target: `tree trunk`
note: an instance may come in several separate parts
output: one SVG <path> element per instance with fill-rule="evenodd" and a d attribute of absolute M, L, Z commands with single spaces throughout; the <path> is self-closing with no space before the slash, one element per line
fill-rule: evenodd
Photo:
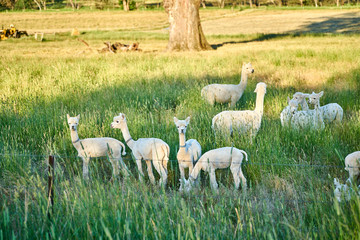
<path fill-rule="evenodd" d="M 124 11 L 129 11 L 130 9 L 129 10 L 130 0 L 123 0 L 123 7 Z"/>
<path fill-rule="evenodd" d="M 170 51 L 193 51 L 208 50 L 212 49 L 208 42 L 207 42 L 201 26 L 199 12 L 200 4 L 200 0 L 164 0 L 164 6 L 165 10 L 168 14 L 169 24 L 169 40 L 167 49 Z"/>
<path fill-rule="evenodd" d="M 318 0 L 314 0 L 315 6 L 316 7 L 318 7 Z"/>
<path fill-rule="evenodd" d="M 225 0 L 218 0 L 219 9 L 220 8 L 224 8 L 225 4 Z"/>
<path fill-rule="evenodd" d="M 253 7 L 252 0 L 249 0 L 250 9 L 251 8 Z"/>
<path fill-rule="evenodd" d="M 36 0 L 33 1 L 37 4 L 37 5 L 40 11 L 42 10 L 40 3 Z"/>

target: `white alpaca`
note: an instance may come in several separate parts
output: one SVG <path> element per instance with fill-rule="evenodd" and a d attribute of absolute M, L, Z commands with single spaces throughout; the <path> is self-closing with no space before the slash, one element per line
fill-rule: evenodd
<path fill-rule="evenodd" d="M 307 103 L 306 98 L 310 97 L 309 96 L 309 94 L 307 94 L 300 92 L 296 92 L 293 96 L 293 100 L 296 100 L 301 106 L 303 111 L 305 111 L 309 110 L 309 107 Z"/>
<path fill-rule="evenodd" d="M 356 179 L 360 177 L 360 151 L 356 151 L 346 156 L 345 161 L 345 170 L 349 172 L 349 178 L 351 182 L 358 180 Z"/>
<path fill-rule="evenodd" d="M 189 176 L 195 164 L 200 157 L 201 155 L 201 146 L 198 141 L 194 139 L 190 139 L 186 141 L 185 135 L 187 127 L 190 121 L 190 117 L 188 117 L 184 120 L 179 120 L 175 117 L 174 116 L 174 121 L 179 133 L 179 144 L 180 142 L 179 150 L 177 154 L 177 159 L 178 161 L 181 178 L 181 180 L 185 180 L 185 168 L 189 168 Z M 182 189 L 182 182 L 184 181 L 181 181 L 181 185 L 180 189 Z"/>
<path fill-rule="evenodd" d="M 341 202 L 342 199 L 346 199 L 344 200 L 349 201 L 351 198 L 351 188 L 346 184 L 340 184 L 339 180 L 336 178 L 334 178 L 334 183 L 335 187 L 334 191 L 334 195 L 338 202 Z"/>
<path fill-rule="evenodd" d="M 124 114 L 120 112 L 119 116 L 114 117 L 111 127 L 121 129 L 123 136 L 126 141 L 126 143 L 132 151 L 134 157 L 135 157 L 137 165 L 139 172 L 139 179 L 144 175 L 142 168 L 141 160 L 145 160 L 147 167 L 148 175 L 150 180 L 152 184 L 155 184 L 155 177 L 154 177 L 151 164 L 153 164 L 156 170 L 160 176 L 160 185 L 166 186 L 167 180 L 167 162 L 168 164 L 170 150 L 168 144 L 162 140 L 157 138 L 141 138 L 136 141 L 132 139 L 128 129 L 126 118 Z"/>
<path fill-rule="evenodd" d="M 335 103 L 331 103 L 320 107 L 320 110 L 322 114 L 324 122 L 327 123 L 335 122 L 340 124 L 343 118 L 343 110 L 341 106 L 339 104 Z M 323 95 L 323 91 L 322 91 L 318 94 L 314 93 L 314 92 L 308 96 L 309 98 L 309 103 L 315 103 L 320 101 L 320 97 Z"/>
<path fill-rule="evenodd" d="M 212 122 L 212 127 L 215 131 L 219 131 L 231 135 L 235 129 L 236 130 L 239 131 L 240 135 L 245 134 L 250 134 L 251 138 L 255 137 L 261 126 L 261 122 L 263 114 L 264 101 L 264 97 L 266 93 L 266 83 L 261 82 L 256 85 L 255 93 L 257 93 L 256 102 L 256 106 L 254 111 L 249 110 L 239 111 L 224 111 L 220 113 L 213 117 Z"/>
<path fill-rule="evenodd" d="M 120 167 L 119 162 L 121 165 L 122 172 L 124 176 L 128 176 L 127 168 L 122 159 L 121 154 L 123 150 L 122 155 L 126 155 L 125 148 L 123 143 L 113 138 L 94 138 L 80 139 L 77 132 L 77 127 L 80 119 L 80 115 L 75 117 L 71 117 L 67 113 L 67 118 L 71 133 L 71 139 L 74 146 L 78 152 L 78 156 L 82 158 L 83 162 L 83 178 L 88 180 L 89 176 L 88 167 L 90 159 L 94 157 L 99 157 L 108 156 L 113 168 L 113 175 L 116 176 L 119 174 Z"/>
<path fill-rule="evenodd" d="M 189 181 L 185 181 L 185 190 L 189 192 L 195 180 L 197 179 L 200 172 L 202 170 L 206 172 L 209 172 L 210 178 L 211 187 L 213 190 L 217 190 L 218 186 L 216 179 L 215 170 L 218 169 L 222 169 L 230 167 L 234 180 L 235 185 L 235 189 L 238 189 L 241 182 L 245 188 L 246 186 L 246 179 L 243 174 L 241 168 L 241 164 L 245 155 L 246 162 L 248 159 L 246 152 L 233 147 L 225 147 L 221 148 L 215 149 L 209 151 L 202 155 L 198 162 L 196 164 L 189 177 Z"/>
<path fill-rule="evenodd" d="M 320 108 L 319 100 L 320 98 L 323 94 L 323 92 L 320 92 L 317 96 L 317 100 L 309 101 L 312 104 L 314 104 L 315 110 L 301 111 L 297 111 L 297 106 L 291 106 L 291 111 L 293 114 L 291 121 L 291 126 L 295 129 L 299 130 L 300 129 L 306 129 L 321 130 L 325 128 L 325 126 Z"/>
<path fill-rule="evenodd" d="M 282 127 L 289 127 L 291 122 L 291 117 L 292 119 L 293 113 L 291 112 L 291 108 L 294 108 L 298 106 L 298 101 L 294 99 L 291 99 L 291 101 L 289 97 L 287 99 L 288 105 L 283 110 L 280 115 L 280 118 Z"/>
<path fill-rule="evenodd" d="M 242 67 L 241 77 L 241 81 L 238 85 L 230 84 L 213 84 L 205 86 L 201 91 L 201 95 L 209 104 L 214 105 L 215 102 L 220 103 L 230 103 L 230 107 L 234 107 L 237 101 L 240 99 L 244 92 L 247 84 L 248 75 L 254 72 L 254 70 L 250 62 L 246 64 L 244 63 Z"/>

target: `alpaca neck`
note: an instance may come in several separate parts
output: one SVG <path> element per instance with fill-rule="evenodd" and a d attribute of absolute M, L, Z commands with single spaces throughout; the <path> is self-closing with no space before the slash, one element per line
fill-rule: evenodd
<path fill-rule="evenodd" d="M 133 150 L 133 145 L 134 147 L 135 142 L 132 138 L 129 131 L 127 124 L 125 124 L 125 126 L 121 128 L 121 129 L 124 139 L 131 150 Z"/>
<path fill-rule="evenodd" d="M 180 133 L 179 136 L 179 151 L 186 151 L 186 146 L 185 148 L 186 140 L 185 135 L 184 133 Z"/>
<path fill-rule="evenodd" d="M 302 110 L 305 111 L 309 110 L 309 107 L 306 100 L 304 99 L 301 103 Z"/>
<path fill-rule="evenodd" d="M 79 138 L 77 130 L 71 130 L 71 138 L 73 146 L 77 149 L 80 147 L 80 138 Z"/>
<path fill-rule="evenodd" d="M 247 72 L 246 74 L 245 69 L 242 69 L 241 76 L 241 80 L 239 84 L 238 83 L 238 88 L 243 92 L 245 89 L 247 85 L 247 81 L 248 77 Z"/>
<path fill-rule="evenodd" d="M 264 101 L 265 92 L 260 92 L 262 93 L 257 93 L 256 102 L 255 112 L 259 113 L 262 117 L 263 113 Z"/>

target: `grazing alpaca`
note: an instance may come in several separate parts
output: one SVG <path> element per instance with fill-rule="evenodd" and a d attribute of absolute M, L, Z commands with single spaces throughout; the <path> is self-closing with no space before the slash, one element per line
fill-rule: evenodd
<path fill-rule="evenodd" d="M 219 103 L 230 103 L 230 107 L 234 107 L 237 101 L 240 99 L 243 94 L 247 84 L 248 75 L 254 72 L 251 63 L 246 64 L 244 63 L 242 67 L 241 77 L 241 81 L 238 85 L 228 84 L 213 84 L 205 86 L 201 91 L 201 95 L 206 101 L 212 105 L 216 102 Z"/>
<path fill-rule="evenodd" d="M 216 131 L 232 134 L 234 130 L 238 130 L 240 134 L 244 134 L 249 133 L 251 138 L 255 137 L 261 126 L 261 122 L 263 114 L 264 97 L 266 93 L 266 84 L 262 82 L 257 84 L 255 91 L 253 91 L 257 93 L 256 106 L 254 111 L 249 110 L 239 111 L 224 111 L 216 115 L 212 120 L 212 128 Z"/>
<path fill-rule="evenodd" d="M 123 136 L 126 141 L 126 143 L 132 151 L 136 161 L 139 172 L 139 179 L 144 175 L 142 168 L 141 160 L 145 160 L 147 167 L 148 175 L 150 180 L 152 184 L 155 184 L 155 178 L 153 174 L 151 162 L 153 164 L 156 170 L 159 174 L 161 179 L 159 180 L 160 185 L 166 186 L 167 180 L 167 162 L 168 164 L 170 150 L 168 145 L 163 140 L 156 138 L 141 138 L 136 141 L 132 139 L 128 129 L 126 118 L 124 114 L 120 112 L 119 116 L 114 117 L 111 127 L 121 129 Z"/>
<path fill-rule="evenodd" d="M 339 104 L 335 103 L 331 103 L 320 107 L 320 110 L 322 114 L 324 122 L 327 123 L 335 122 L 340 124 L 343 118 L 343 110 L 341 106 Z M 313 93 L 308 96 L 309 98 L 309 103 L 311 103 L 313 104 L 320 101 L 320 97 L 323 95 L 323 91 L 321 91 L 321 92 L 317 94 L 313 92 Z"/>
<path fill-rule="evenodd" d="M 334 178 L 334 183 L 335 187 L 334 191 L 334 195 L 338 202 L 342 202 L 340 201 L 344 198 L 347 202 L 348 201 L 351 199 L 351 188 L 346 184 L 341 184 L 337 178 Z"/>
<path fill-rule="evenodd" d="M 280 115 L 280 118 L 282 127 L 289 127 L 290 125 L 291 119 L 293 115 L 290 109 L 298 106 L 298 101 L 294 99 L 291 99 L 291 101 L 289 97 L 287 99 L 288 105 L 283 110 Z"/>
<path fill-rule="evenodd" d="M 189 167 L 189 176 L 195 164 L 200 157 L 201 155 L 201 146 L 198 141 L 194 139 L 190 139 L 186 141 L 185 135 L 187 127 L 190 121 L 190 117 L 188 117 L 184 120 L 179 120 L 175 117 L 174 116 L 174 121 L 179 133 L 179 144 L 180 142 L 179 150 L 177 154 L 177 159 L 178 161 L 181 178 L 181 180 L 185 180 L 185 173 L 184 169 Z M 182 182 L 184 181 L 181 181 L 181 185 L 180 189 L 182 189 Z"/>
<path fill-rule="evenodd" d="M 80 116 L 75 117 L 71 117 L 67 113 L 67 118 L 71 133 L 71 139 L 74 146 L 78 152 L 78 156 L 82 158 L 83 162 L 83 178 L 88 180 L 89 176 L 88 169 L 89 162 L 92 157 L 99 157 L 108 156 L 112 165 L 113 169 L 113 175 L 116 176 L 119 174 L 120 165 L 118 164 L 120 163 L 122 167 L 122 172 L 124 176 L 128 176 L 127 168 L 122 159 L 121 155 L 121 151 L 123 150 L 122 155 L 126 155 L 125 148 L 123 143 L 113 138 L 94 138 L 80 139 L 77 132 L 77 127 L 79 122 Z"/>
<path fill-rule="evenodd" d="M 209 151 L 202 155 L 198 162 L 196 164 L 189 177 L 188 181 L 185 180 L 185 187 L 186 191 L 190 191 L 194 181 L 196 180 L 201 170 L 209 172 L 211 186 L 213 190 L 217 190 L 218 186 L 216 179 L 215 170 L 218 169 L 222 169 L 230 167 L 234 180 L 235 185 L 235 189 L 238 189 L 241 182 L 245 188 L 246 186 L 246 179 L 243 174 L 241 168 L 241 164 L 245 155 L 246 162 L 248 159 L 246 152 L 233 147 L 224 147 L 222 148 L 214 149 Z"/>
<path fill-rule="evenodd" d="M 306 94 L 301 92 L 297 92 L 293 95 L 293 99 L 297 101 L 301 106 L 303 111 L 308 111 L 309 109 L 309 107 L 307 103 L 306 98 L 310 97 L 309 96 L 309 94 Z"/>
<path fill-rule="evenodd" d="M 345 170 L 349 172 L 349 178 L 351 182 L 356 181 L 360 176 L 360 151 L 356 151 L 346 156 L 345 161 Z"/>
<path fill-rule="evenodd" d="M 309 100 L 309 103 L 314 105 L 315 109 L 316 110 L 301 111 L 297 111 L 297 106 L 291 106 L 291 111 L 293 114 L 293 116 L 291 120 L 291 126 L 295 129 L 299 130 L 300 129 L 307 129 L 305 128 L 316 130 L 321 130 L 325 128 L 325 126 L 320 108 L 319 100 L 323 93 L 324 92 L 322 92 L 317 95 L 317 100 L 313 100 L 313 101 Z"/>

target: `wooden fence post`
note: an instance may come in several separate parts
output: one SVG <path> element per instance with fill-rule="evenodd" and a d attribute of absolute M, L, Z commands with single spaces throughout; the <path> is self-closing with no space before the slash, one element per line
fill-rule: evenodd
<path fill-rule="evenodd" d="M 54 180 L 54 156 L 50 155 L 49 158 L 48 178 L 48 197 L 50 201 L 51 206 L 53 206 L 54 202 L 54 184 L 53 186 Z M 49 214 L 50 216 L 50 212 L 49 210 Z"/>

